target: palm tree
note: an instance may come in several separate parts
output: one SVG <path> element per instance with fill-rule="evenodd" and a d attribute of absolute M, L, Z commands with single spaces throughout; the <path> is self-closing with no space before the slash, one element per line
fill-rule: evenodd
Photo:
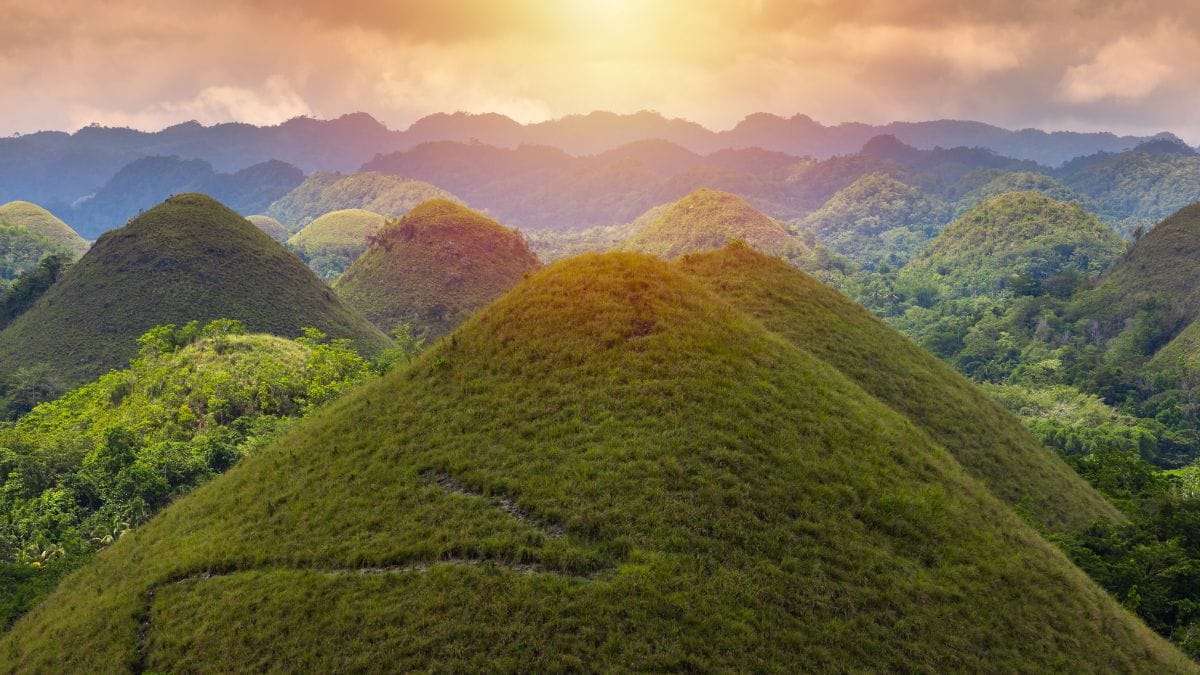
<path fill-rule="evenodd" d="M 110 522 L 98 525 L 92 532 L 89 541 L 96 546 L 103 547 L 111 544 L 125 535 L 130 529 L 130 524 L 115 517 Z"/>

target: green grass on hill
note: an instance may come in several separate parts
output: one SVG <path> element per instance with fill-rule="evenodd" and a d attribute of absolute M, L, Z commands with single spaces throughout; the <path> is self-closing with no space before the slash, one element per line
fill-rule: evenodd
<path fill-rule="evenodd" d="M 0 662 L 11 672 L 292 670 L 389 672 L 413 670 L 794 671 L 1189 672 L 1196 667 L 1114 602 L 963 469 L 931 436 L 827 363 L 713 294 L 685 270 L 639 254 L 576 257 L 535 274 L 418 359 L 411 369 L 394 373 L 341 399 L 104 551 L 0 639 Z"/>
<path fill-rule="evenodd" d="M 701 187 L 669 206 L 627 240 L 624 248 L 671 259 L 684 255 L 722 247 L 733 241 L 742 241 L 755 248 L 773 255 L 801 257 L 811 253 L 805 244 L 790 234 L 781 224 L 755 209 L 739 196 Z"/>
<path fill-rule="evenodd" d="M 289 244 L 311 250 L 317 250 L 329 248 L 347 248 L 358 247 L 365 250 L 367 237 L 379 231 L 387 220 L 384 216 L 364 209 L 345 209 L 324 214 L 310 223 L 289 239 Z"/>
<path fill-rule="evenodd" d="M 0 206 L 0 225 L 22 228 L 48 238 L 69 251 L 76 257 L 82 255 L 88 248 L 88 243 L 68 225 L 40 206 L 25 201 L 14 201 Z"/>
<path fill-rule="evenodd" d="M 291 235 L 287 228 L 270 216 L 262 215 L 252 215 L 246 217 L 249 221 L 273 239 L 281 243 L 286 241 Z"/>
<path fill-rule="evenodd" d="M 136 218 L 125 227 L 106 233 L 63 277 L 0 333 L 0 371 L 10 372 L 24 366 L 45 362 L 63 379 L 79 383 L 126 364 L 135 353 L 135 338 L 156 325 L 227 318 L 240 320 L 249 331 L 294 336 L 310 325 L 333 337 L 353 338 L 358 349 L 370 355 L 387 345 L 389 339 L 356 312 L 346 307 L 298 258 L 240 216 L 205 195 L 187 194 L 172 198 Z"/>
<path fill-rule="evenodd" d="M 1072 305 L 1072 315 L 1096 321 L 1095 333 L 1107 339 L 1127 331 L 1140 344 L 1135 347 L 1143 355 L 1152 354 L 1200 315 L 1200 257 L 1200 203 L 1182 209 L 1153 228 L 1103 274 L 1094 288 L 1078 295 Z"/>
<path fill-rule="evenodd" d="M 1144 369 L 1146 373 L 1163 373 L 1176 378 L 1181 386 L 1189 389 L 1200 382 L 1200 322 L 1193 321 L 1169 342 L 1155 353 Z"/>
<path fill-rule="evenodd" d="M 713 291 L 799 347 L 828 362 L 863 389 L 904 416 L 955 457 L 968 472 L 990 488 L 997 497 L 1026 514 L 1038 526 L 1052 530 L 1081 530 L 1097 520 L 1122 521 L 1120 514 L 1054 453 L 1042 445 L 1016 418 L 953 369 L 920 348 L 849 299 L 794 268 L 742 246 L 731 246 L 722 250 L 683 258 L 681 265 Z"/>
<path fill-rule="evenodd" d="M 369 237 L 373 236 L 388 222 L 384 216 L 362 209 L 345 209 L 325 214 L 314 220 L 289 239 L 287 245 L 302 256 L 320 277 L 327 279 L 335 278 L 344 272 L 354 260 L 367 249 Z"/>
<path fill-rule="evenodd" d="M 390 223 L 374 237 L 370 248 L 358 258 L 335 284 L 336 291 L 348 305 L 360 311 L 377 326 L 388 332 L 410 323 L 417 338 L 437 337 L 450 331 L 479 309 L 512 287 L 526 274 L 540 265 L 520 234 L 470 209 L 446 200 L 431 200 L 420 205 L 399 221 Z"/>
<path fill-rule="evenodd" d="M 1010 192 L 984 201 L 945 228 L 922 252 L 906 265 L 901 274 L 901 283 L 927 278 L 944 289 L 944 294 L 954 297 L 993 295 L 1026 279 L 1031 283 L 1039 283 L 1048 278 L 1072 271 L 1089 275 L 1100 272 L 1125 250 L 1124 240 L 1076 204 L 1060 202 L 1037 192 Z"/>
<path fill-rule="evenodd" d="M 271 205 L 266 212 L 294 232 L 326 213 L 346 209 L 363 209 L 389 217 L 401 217 L 421 202 L 433 199 L 459 200 L 452 194 L 427 182 L 371 172 L 345 176 L 318 172 L 312 175 L 292 191 Z"/>

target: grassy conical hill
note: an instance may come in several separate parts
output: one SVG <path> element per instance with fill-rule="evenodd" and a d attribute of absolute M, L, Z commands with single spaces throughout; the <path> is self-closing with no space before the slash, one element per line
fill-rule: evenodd
<path fill-rule="evenodd" d="M 1083 204 L 1084 198 L 1052 177 L 1040 173 L 981 170 L 968 175 L 968 180 L 975 175 L 983 176 L 994 175 L 991 179 L 978 185 L 961 196 L 954 205 L 956 217 L 961 215 L 977 205 L 993 197 L 1011 192 L 1038 192 L 1058 201 Z"/>
<path fill-rule="evenodd" d="M 361 246 L 365 249 L 367 237 L 376 233 L 386 221 L 385 216 L 363 209 L 346 209 L 328 213 L 314 220 L 289 239 L 289 244 L 315 250 Z"/>
<path fill-rule="evenodd" d="M 791 235 L 781 224 L 755 209 L 742 198 L 732 194 L 701 187 L 669 206 L 626 242 L 625 248 L 669 259 L 692 253 L 719 248 L 735 240 L 740 240 L 755 248 L 773 255 L 802 256 L 810 252 L 802 242 Z"/>
<path fill-rule="evenodd" d="M 278 221 L 270 216 L 262 215 L 252 215 L 246 217 L 249 221 L 273 239 L 280 242 L 285 242 L 292 234 Z"/>
<path fill-rule="evenodd" d="M 363 209 L 390 217 L 400 217 L 420 203 L 432 199 L 446 199 L 457 202 L 456 196 L 429 183 L 381 173 L 368 172 L 344 176 L 337 174 L 315 173 L 289 193 L 271 205 L 266 214 L 275 218 L 294 232 L 324 214 L 345 209 Z"/>
<path fill-rule="evenodd" d="M 949 225 L 917 256 L 903 269 L 902 278 L 932 280 L 952 296 L 986 295 L 1000 292 L 1019 279 L 1021 283 L 1039 283 L 1048 278 L 1065 273 L 1093 274 L 1102 270 L 1124 250 L 1124 240 L 1076 204 L 1057 201 L 1038 192 L 1010 192 L 986 200 Z"/>
<path fill-rule="evenodd" d="M 356 312 L 346 307 L 300 260 L 239 215 L 205 195 L 187 194 L 171 198 L 123 227 L 105 234 L 66 274 L 31 307 L 0 333 L 0 368 L 7 370 L 36 363 L 47 363 L 67 381 L 81 381 L 126 364 L 136 349 L 135 338 L 156 325 L 227 318 L 241 320 L 249 330 L 293 337 L 310 325 L 334 337 L 352 338 L 359 349 L 370 354 L 387 344 L 387 338 Z"/>
<path fill-rule="evenodd" d="M 943 362 L 924 351 L 851 300 L 785 263 L 739 245 L 685 258 L 680 263 L 684 270 L 702 280 L 711 290 L 762 322 L 765 326 L 837 368 L 867 392 L 905 416 L 1004 501 L 1025 513 L 1035 522 L 1048 529 L 1078 531 L 1099 519 L 1122 520 L 1117 510 L 1053 452 L 1042 445 L 1014 416 Z"/>
<path fill-rule="evenodd" d="M 68 225 L 45 209 L 32 203 L 21 201 L 14 201 L 0 206 L 0 225 L 22 228 L 47 238 L 72 252 L 77 257 L 83 254 L 88 248 L 88 243 Z"/>
<path fill-rule="evenodd" d="M 0 659 L 13 671 L 149 670 L 153 671 L 661 670 L 854 671 L 1191 671 L 1195 666 L 1115 603 L 911 423 L 836 370 L 723 301 L 677 267 L 642 255 L 610 254 L 576 257 L 533 275 L 414 363 L 340 400 L 104 551 L 0 639 Z"/>
<path fill-rule="evenodd" d="M 362 209 L 345 209 L 325 214 L 314 220 L 289 239 L 287 244 L 302 255 L 322 278 L 331 279 L 343 273 L 354 260 L 365 251 L 368 245 L 368 238 L 376 234 L 388 220 L 382 215 Z"/>
<path fill-rule="evenodd" d="M 1097 333 L 1106 338 L 1117 335 L 1131 327 L 1142 334 L 1138 350 L 1142 355 L 1151 354 L 1168 341 L 1185 326 L 1200 317 L 1200 220 L 1200 203 L 1182 209 L 1152 229 L 1106 271 L 1094 288 L 1077 296 L 1072 308 L 1077 317 L 1094 320 Z"/>
<path fill-rule="evenodd" d="M 833 250 L 868 268 L 875 268 L 881 263 L 902 265 L 949 221 L 949 206 L 937 196 L 901 182 L 885 174 L 868 174 L 836 193 L 822 208 L 805 217 L 798 225 L 800 229 L 812 232 L 821 243 Z"/>
<path fill-rule="evenodd" d="M 379 232 L 370 248 L 357 259 L 335 285 L 336 291 L 348 305 L 360 311 L 380 328 L 388 331 L 409 322 L 418 337 L 437 337 L 453 329 L 473 313 L 512 287 L 526 274 L 541 265 L 519 234 L 476 212 L 447 200 L 433 200 L 420 205 L 400 220 L 389 224 Z"/>

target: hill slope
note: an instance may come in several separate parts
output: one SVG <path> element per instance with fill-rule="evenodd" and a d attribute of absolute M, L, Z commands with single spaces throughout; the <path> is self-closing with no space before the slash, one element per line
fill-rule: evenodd
<path fill-rule="evenodd" d="M 358 348 L 370 354 L 387 344 L 387 338 L 354 311 L 348 309 L 292 254 L 240 216 L 205 195 L 189 194 L 173 197 L 119 229 L 104 235 L 59 281 L 0 334 L 0 368 L 7 370 L 39 362 L 50 364 L 58 374 L 71 381 L 89 379 L 128 362 L 136 348 L 135 339 L 151 327 L 161 324 L 229 318 L 241 320 L 249 330 L 293 337 L 309 325 L 334 337 L 353 338 Z"/>
<path fill-rule="evenodd" d="M 1002 500 L 1019 509 L 1044 528 L 1052 530 L 1080 530 L 1097 520 L 1122 520 L 1116 509 L 1082 480 L 1073 469 L 1042 445 L 1017 419 L 946 364 L 922 350 L 853 301 L 798 270 L 740 245 L 687 257 L 679 265 L 737 307 L 761 321 L 768 328 L 834 366 L 869 393 L 909 419 L 954 456 L 966 470 L 990 488 Z"/>
<path fill-rule="evenodd" d="M 916 257 L 903 269 L 902 276 L 928 275 L 944 286 L 951 295 L 974 295 L 995 293 L 1005 288 L 1015 274 L 1037 282 L 1070 270 L 1090 275 L 1103 269 L 1125 249 L 1123 240 L 1078 205 L 1057 201 L 1037 192 L 1011 192 L 986 200 L 949 225 Z"/>
<path fill-rule="evenodd" d="M 103 552 L 0 639 L 0 658 L 13 670 L 401 670 L 795 670 L 1189 671 L 1195 667 L 1116 604 L 911 424 L 831 367 L 727 305 L 681 271 L 644 256 L 614 254 L 576 258 L 537 273 L 421 358 L 410 371 L 396 372 L 336 403 Z"/>
<path fill-rule="evenodd" d="M 273 218 L 263 215 L 251 215 L 246 218 L 249 221 L 273 239 L 280 242 L 286 242 L 291 233 L 283 225 Z"/>
<path fill-rule="evenodd" d="M 88 249 L 88 243 L 72 228 L 44 208 L 28 202 L 14 201 L 0 206 L 0 225 L 22 228 L 47 238 L 68 250 L 76 257 L 81 255 Z"/>
<path fill-rule="evenodd" d="M 364 209 L 345 209 L 325 214 L 312 221 L 288 240 L 289 247 L 298 252 L 323 279 L 331 279 L 340 275 L 368 247 L 368 238 L 374 235 L 383 227 L 387 220 L 384 216 Z"/>
<path fill-rule="evenodd" d="M 1073 190 L 1094 200 L 1099 213 L 1125 234 L 1133 233 L 1139 227 L 1147 228 L 1179 209 L 1200 200 L 1200 156 L 1184 146 L 1169 142 L 1163 143 L 1148 143 L 1118 154 L 1100 153 L 1094 156 L 1078 158 L 1066 164 L 1059 172 L 1063 182 Z"/>
<path fill-rule="evenodd" d="M 427 182 L 377 173 L 369 172 L 343 176 L 339 174 L 315 173 L 290 192 L 271 205 L 265 214 L 275 218 L 294 232 L 324 214 L 345 209 L 363 209 L 389 217 L 400 217 L 421 202 L 432 199 L 458 200 L 455 196 Z"/>
<path fill-rule="evenodd" d="M 669 259 L 688 254 L 722 247 L 731 241 L 740 240 L 757 249 L 773 255 L 803 254 L 808 252 L 804 244 L 790 234 L 782 225 L 758 211 L 737 195 L 701 187 L 668 207 L 626 242 L 626 248 Z"/>
<path fill-rule="evenodd" d="M 360 311 L 380 328 L 388 332 L 405 323 L 412 324 L 416 337 L 436 337 L 450 331 L 473 313 L 512 287 L 526 274 L 541 265 L 519 234 L 476 212 L 447 200 L 434 200 L 421 204 L 400 220 L 389 224 L 376 235 L 374 243 L 350 267 L 334 286 L 347 305 Z"/>
<path fill-rule="evenodd" d="M 1200 276 L 1200 203 L 1182 209 L 1152 229 L 1106 271 L 1095 287 L 1077 296 L 1073 306 L 1073 314 L 1094 321 L 1097 335 L 1111 337 L 1123 332 L 1133 323 L 1153 324 L 1153 329 L 1141 351 L 1148 355 L 1167 342 L 1185 326 L 1200 316 L 1200 286 L 1195 282 Z M 1141 331 L 1143 326 L 1134 326 Z"/>
<path fill-rule="evenodd" d="M 902 265 L 949 221 L 949 206 L 939 197 L 901 182 L 885 174 L 868 174 L 838 192 L 818 210 L 805 217 L 798 225 L 799 229 L 812 232 L 819 242 L 859 264 L 872 269 L 883 263 Z"/>

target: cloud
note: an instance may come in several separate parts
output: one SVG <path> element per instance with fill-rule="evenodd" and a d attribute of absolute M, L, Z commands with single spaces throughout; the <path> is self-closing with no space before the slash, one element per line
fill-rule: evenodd
<path fill-rule="evenodd" d="M 498 111 L 525 122 L 601 108 L 625 113 L 650 108 L 717 127 L 729 127 L 748 112 L 805 113 L 826 122 L 960 117 L 1010 126 L 1105 128 L 1124 133 L 1170 130 L 1200 141 L 1200 122 L 1189 114 L 1200 102 L 1188 65 L 1200 59 L 1200 4 L 1159 0 L 980 0 L 969 3 L 947 0 L 493 0 L 177 0 L 166 4 L 131 0 L 0 0 L 0 90 L 19 93 L 19 105 L 0 106 L 0 133 L 72 127 L 94 122 L 154 128 L 187 120 L 271 123 L 302 113 L 326 118 L 361 109 L 398 128 L 434 111 Z"/>
<path fill-rule="evenodd" d="M 156 129 L 185 120 L 193 120 L 206 124 L 229 122 L 243 122 L 259 125 L 272 125 L 299 116 L 313 115 L 312 109 L 282 76 L 271 76 L 260 87 L 254 88 L 227 85 L 206 87 L 189 99 L 154 103 L 131 112 L 84 106 L 77 107 L 74 113 L 74 126 L 96 123 L 106 126 L 123 126 L 145 129 Z"/>
<path fill-rule="evenodd" d="M 1140 38 L 1123 36 L 1101 48 L 1090 61 L 1067 68 L 1060 82 L 1058 94 L 1067 102 L 1079 104 L 1093 103 L 1107 99 L 1122 101 L 1135 101 L 1146 97 L 1154 92 L 1173 74 L 1172 62 L 1178 59 L 1177 47 L 1181 38 L 1173 30 L 1161 29 L 1151 35 Z M 1167 53 L 1169 48 L 1175 53 Z"/>
<path fill-rule="evenodd" d="M 846 52 L 868 59 L 871 66 L 888 71 L 888 62 L 922 60 L 941 62 L 951 73 L 972 80 L 987 75 L 1017 68 L 1028 54 L 1031 41 L 1030 30 L 1020 27 L 997 27 L 985 28 L 968 24 L 958 24 L 935 27 L 916 27 L 885 24 L 879 25 L 843 24 L 835 30 L 836 43 L 829 48 L 834 49 L 841 45 Z"/>

